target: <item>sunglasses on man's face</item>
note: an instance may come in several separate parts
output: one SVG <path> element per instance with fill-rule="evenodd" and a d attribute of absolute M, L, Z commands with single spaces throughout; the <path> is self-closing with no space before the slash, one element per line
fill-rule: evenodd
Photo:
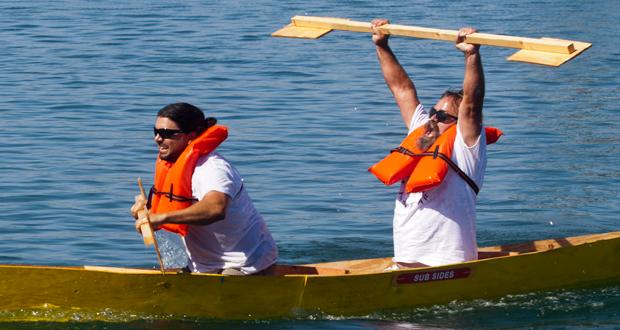
<path fill-rule="evenodd" d="M 154 136 L 157 137 L 158 135 L 163 139 L 169 139 L 180 133 L 183 133 L 183 131 L 175 129 L 158 129 L 155 127 L 153 127 Z"/>
<path fill-rule="evenodd" d="M 429 114 L 429 118 L 433 117 L 435 115 L 437 119 L 438 122 L 444 122 L 449 118 L 453 118 L 454 120 L 458 120 L 458 117 L 454 116 L 450 114 L 444 110 L 438 110 L 433 107 L 430 110 Z"/>

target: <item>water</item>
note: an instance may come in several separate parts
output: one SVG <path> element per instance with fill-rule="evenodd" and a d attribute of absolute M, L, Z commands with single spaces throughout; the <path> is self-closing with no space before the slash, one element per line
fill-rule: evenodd
<path fill-rule="evenodd" d="M 382 79 L 369 35 L 335 32 L 319 40 L 279 39 L 268 36 L 295 15 L 347 17 L 364 21 L 384 16 L 396 23 L 453 29 L 470 24 L 485 32 L 523 36 L 547 36 L 592 42 L 594 47 L 559 69 L 504 61 L 513 50 L 488 47 L 482 49 L 487 83 L 485 122 L 506 132 L 499 144 L 490 147 L 487 173 L 478 204 L 478 244 L 486 245 L 618 230 L 620 167 L 618 126 L 620 38 L 614 28 L 620 17 L 617 1 L 472 1 L 464 3 L 445 1 L 338 1 L 173 2 L 167 1 L 95 1 L 25 1 L 0 3 L 0 75 L 1 165 L 0 264 L 99 265 L 130 267 L 156 267 L 155 252 L 143 246 L 128 213 L 140 176 L 150 185 L 155 153 L 151 130 L 156 111 L 167 103 L 184 101 L 196 104 L 230 128 L 230 137 L 220 151 L 237 166 L 246 179 L 246 186 L 277 240 L 283 262 L 296 263 L 389 256 L 392 252 L 391 213 L 396 187 L 384 187 L 365 170 L 401 141 L 405 133 L 398 111 Z M 472 302 L 350 319 L 316 316 L 307 319 L 261 322 L 233 322 L 202 320 L 135 320 L 112 314 L 108 324 L 89 320 L 89 316 L 71 316 L 83 323 L 3 323 L 6 328 L 255 328 L 403 329 L 434 328 L 620 328 L 620 292 L 618 287 L 508 297 L 497 301 Z M 424 103 L 429 104 L 446 88 L 462 84 L 462 56 L 449 43 L 393 37 L 391 45 L 413 78 Z M 161 237 L 166 263 L 173 267 L 184 259 L 173 236 Z"/>

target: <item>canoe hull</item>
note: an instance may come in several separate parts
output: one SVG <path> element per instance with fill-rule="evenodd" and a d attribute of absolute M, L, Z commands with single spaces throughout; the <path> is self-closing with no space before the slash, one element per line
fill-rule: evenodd
<path fill-rule="evenodd" d="M 457 300 L 489 299 L 506 295 L 548 290 L 593 286 L 616 283 L 620 283 L 620 239 L 616 239 L 557 249 L 545 252 L 503 257 L 413 271 L 400 271 L 378 275 L 361 275 L 357 277 L 326 277 L 310 279 L 306 285 L 302 308 L 306 310 L 318 309 L 332 315 L 361 315 L 380 310 L 388 310 L 442 304 Z"/>
<path fill-rule="evenodd" d="M 49 267 L 0 265 L 0 310 L 6 311 L 43 308 L 98 313 L 103 311 L 133 313 L 156 317 L 179 318 L 188 317 L 234 319 L 258 319 L 292 317 L 318 313 L 340 316 L 363 315 L 378 311 L 404 309 L 446 303 L 456 300 L 486 299 L 519 293 L 620 283 L 620 234 L 619 237 L 538 252 L 491 258 L 447 266 L 385 272 L 333 275 L 294 274 L 277 276 L 229 276 L 202 274 L 159 273 L 158 271 L 104 267 Z"/>

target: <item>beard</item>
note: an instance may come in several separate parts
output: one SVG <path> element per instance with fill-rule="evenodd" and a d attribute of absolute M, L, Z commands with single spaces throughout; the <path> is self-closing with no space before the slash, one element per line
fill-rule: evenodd
<path fill-rule="evenodd" d="M 420 151 L 425 151 L 432 146 L 440 134 L 439 128 L 437 123 L 429 119 L 424 125 L 426 130 L 424 134 L 418 138 L 416 142 L 416 146 Z"/>
<path fill-rule="evenodd" d="M 178 151 L 178 146 L 176 150 L 175 151 L 174 145 L 166 144 L 158 144 L 158 158 L 162 160 L 167 162 L 174 163 L 180 155 L 183 150 Z"/>

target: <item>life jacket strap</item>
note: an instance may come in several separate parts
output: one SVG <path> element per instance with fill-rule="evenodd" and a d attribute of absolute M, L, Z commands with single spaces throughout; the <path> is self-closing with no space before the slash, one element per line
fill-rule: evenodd
<path fill-rule="evenodd" d="M 477 196 L 480 190 L 476 183 L 465 173 L 448 157 L 444 154 L 439 152 L 439 146 L 436 146 L 434 152 L 415 153 L 401 146 L 391 150 L 391 152 L 398 152 L 412 157 L 421 156 L 429 156 L 435 158 L 439 158 L 443 160 L 464 180 L 472 189 Z"/>
<path fill-rule="evenodd" d="M 147 202 L 147 209 L 151 210 L 152 202 L 152 198 L 154 194 L 160 195 L 164 195 L 172 200 L 185 202 L 186 201 L 192 202 L 194 203 L 199 201 L 198 199 L 185 197 L 186 196 L 175 195 L 170 192 L 160 192 L 152 185 L 149 191 Z M 244 187 L 243 183 L 238 191 L 233 198 L 234 199 L 243 191 Z M 172 191 L 172 186 L 171 189 Z"/>
<path fill-rule="evenodd" d="M 193 203 L 198 202 L 198 199 L 192 197 L 188 197 L 180 195 L 177 195 L 173 194 L 173 186 L 171 183 L 170 187 L 170 191 L 166 192 L 164 191 L 158 191 L 153 185 L 151 188 L 149 194 L 149 204 L 150 202 L 153 194 L 158 195 L 162 195 L 166 197 L 172 202 L 172 201 L 183 202 L 191 202 Z"/>
<path fill-rule="evenodd" d="M 147 210 L 151 210 L 152 204 L 152 199 L 154 192 L 155 187 L 153 186 L 150 187 L 149 192 L 147 200 Z"/>

